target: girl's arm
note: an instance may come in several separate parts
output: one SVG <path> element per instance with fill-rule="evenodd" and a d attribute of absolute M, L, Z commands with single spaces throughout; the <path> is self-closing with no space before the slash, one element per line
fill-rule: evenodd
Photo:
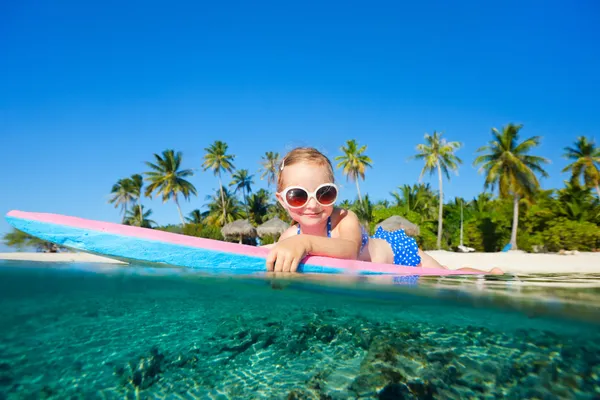
<path fill-rule="evenodd" d="M 359 254 L 362 240 L 362 234 L 359 220 L 353 212 L 348 210 L 340 210 L 340 219 L 336 227 L 339 237 L 337 238 L 326 238 L 315 236 L 306 235 L 309 241 L 309 254 L 317 256 L 326 256 L 347 259 L 357 259 Z"/>
<path fill-rule="evenodd" d="M 301 261 L 306 255 L 324 256 L 347 259 L 356 259 L 360 250 L 361 240 L 361 235 L 360 226 L 356 217 L 353 213 L 344 213 L 339 216 L 341 218 L 336 227 L 339 237 L 331 238 L 317 236 L 304 234 L 300 235 L 295 234 L 285 238 L 282 236 L 277 245 L 272 248 L 267 258 L 267 267 L 268 271 L 285 272 L 289 271 L 294 272 Z"/>

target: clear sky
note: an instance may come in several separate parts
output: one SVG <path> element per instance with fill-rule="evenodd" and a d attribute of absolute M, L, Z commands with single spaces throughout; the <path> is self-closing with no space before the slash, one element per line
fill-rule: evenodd
<path fill-rule="evenodd" d="M 490 129 L 511 122 L 524 124 L 523 136 L 543 135 L 542 146 L 535 152 L 552 160 L 544 188 L 562 186 L 562 149 L 581 134 L 599 139 L 600 3 L 592 0 L 575 1 L 433 2 L 280 2 L 242 2 L 66 1 L 58 2 L 26 0 L 0 3 L 0 214 L 13 209 L 59 213 L 109 221 L 120 221 L 119 213 L 106 200 L 115 180 L 146 170 L 144 162 L 168 147 L 184 152 L 184 167 L 199 169 L 192 179 L 200 195 L 182 206 L 185 213 L 206 204 L 205 196 L 217 188 L 216 178 L 200 169 L 204 148 L 218 138 L 228 142 L 236 167 L 258 172 L 260 155 L 269 150 L 283 152 L 296 145 L 314 145 L 334 157 L 348 138 L 367 145 L 373 164 L 361 189 L 375 199 L 387 198 L 398 185 L 416 183 L 422 165 L 408 160 L 425 132 L 442 131 L 447 138 L 465 143 L 458 153 L 464 161 L 458 175 L 445 185 L 448 196 L 472 197 L 482 190 L 483 179 L 472 166 L 475 149 L 489 141 Z M 179 222 L 174 204 L 145 200 L 160 224 Z M 356 196 L 353 184 L 343 184 L 343 198 Z M 8 223 L 1 219 L 0 234 L 9 231 Z M 256 175 L 255 189 L 266 186 Z"/>

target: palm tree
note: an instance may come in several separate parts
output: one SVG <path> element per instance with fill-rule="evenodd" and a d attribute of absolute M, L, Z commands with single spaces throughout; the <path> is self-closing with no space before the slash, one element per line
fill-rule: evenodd
<path fill-rule="evenodd" d="M 239 201 L 236 197 L 229 192 L 226 188 L 223 187 L 212 196 L 208 195 L 206 199 L 211 201 L 206 205 L 209 210 L 205 219 L 206 222 L 214 226 L 223 226 L 226 224 L 242 217 L 242 212 Z M 218 200 L 220 196 L 219 191 L 223 196 L 221 199 L 224 199 L 224 202 Z"/>
<path fill-rule="evenodd" d="M 149 183 L 145 192 L 145 196 L 151 196 L 155 191 L 162 196 L 163 203 L 172 198 L 176 204 L 183 227 L 185 222 L 179 203 L 179 195 L 183 195 L 184 199 L 188 200 L 191 194 L 197 195 L 196 189 L 193 184 L 184 178 L 194 175 L 192 169 L 180 170 L 182 155 L 181 151 L 176 153 L 173 150 L 169 149 L 162 152 L 162 156 L 155 154 L 156 163 L 146 162 L 146 164 L 153 170 L 145 173 L 146 179 Z"/>
<path fill-rule="evenodd" d="M 247 213 L 249 213 L 248 206 L 248 195 L 251 191 L 251 186 L 254 182 L 253 181 L 253 175 L 249 175 L 249 171 L 246 169 L 242 169 L 235 172 L 232 177 L 232 181 L 229 185 L 234 187 L 234 194 L 241 190 L 243 195 Z"/>
<path fill-rule="evenodd" d="M 395 201 L 395 206 L 404 208 L 404 213 L 413 212 L 421 215 L 422 219 L 431 219 L 435 218 L 436 198 L 436 194 L 430 187 L 430 183 L 418 183 L 420 184 L 409 185 L 405 184 L 397 188 L 401 191 L 400 192 L 394 191 L 390 193 Z"/>
<path fill-rule="evenodd" d="M 5 234 L 2 239 L 7 247 L 14 247 L 20 250 L 26 247 L 34 247 L 39 251 L 55 253 L 59 251 L 69 251 L 66 248 L 30 235 L 13 227 L 12 231 Z"/>
<path fill-rule="evenodd" d="M 135 196 L 135 204 L 136 202 L 139 209 L 139 213 L 143 215 L 141 201 L 141 196 L 143 185 L 143 179 L 142 175 L 138 174 L 133 174 L 130 178 L 132 184 L 132 188 Z"/>
<path fill-rule="evenodd" d="M 119 179 L 116 184 L 113 185 L 111 191 L 111 197 L 109 201 L 110 204 L 114 204 L 115 208 L 121 207 L 122 219 L 122 224 L 125 220 L 125 216 L 129 203 L 134 203 L 136 198 L 136 188 L 135 183 L 129 178 L 125 178 L 123 179 Z"/>
<path fill-rule="evenodd" d="M 342 201 L 338 204 L 339 209 L 340 208 L 345 209 L 347 210 L 352 208 L 353 204 L 350 200 L 346 199 Z"/>
<path fill-rule="evenodd" d="M 222 210 L 226 213 L 227 211 L 221 178 L 221 172 L 232 172 L 234 168 L 233 162 L 235 155 L 227 155 L 228 145 L 224 142 L 216 140 L 212 145 L 205 149 L 206 153 L 204 156 L 204 160 L 203 164 L 204 170 L 212 169 L 215 176 L 218 176 L 222 206 Z M 225 214 L 223 219 L 227 220 L 227 215 Z"/>
<path fill-rule="evenodd" d="M 278 152 L 273 152 L 269 151 L 264 154 L 261 158 L 261 164 L 262 168 L 259 170 L 262 171 L 261 180 L 267 177 L 267 182 L 269 186 L 276 183 L 279 164 L 281 160 Z"/>
<path fill-rule="evenodd" d="M 201 224 L 203 219 L 203 217 L 202 212 L 198 209 L 194 209 L 194 210 L 190 212 L 188 217 L 186 217 L 186 220 L 190 223 L 197 224 Z"/>
<path fill-rule="evenodd" d="M 600 148 L 596 148 L 594 140 L 588 140 L 585 136 L 578 137 L 574 147 L 564 147 L 565 152 L 564 157 L 573 162 L 565 167 L 562 172 L 570 171 L 572 175 L 571 180 L 574 182 L 582 176 L 586 186 L 591 189 L 595 188 L 597 194 L 600 199 Z"/>
<path fill-rule="evenodd" d="M 599 199 L 595 198 L 591 192 L 591 188 L 584 186 L 582 187 L 577 181 L 573 182 L 565 181 L 565 187 L 557 191 L 557 198 L 558 202 L 554 203 L 559 215 L 564 216 L 572 220 L 580 222 L 587 221 L 595 223 L 600 216 Z"/>
<path fill-rule="evenodd" d="M 373 216 L 374 206 L 370 200 L 368 194 L 364 197 L 364 201 L 355 202 L 354 207 L 353 205 L 353 210 L 359 220 L 370 234 L 370 225 L 373 220 Z"/>
<path fill-rule="evenodd" d="M 470 202 L 477 213 L 482 214 L 488 212 L 491 206 L 491 202 L 492 198 L 490 194 L 485 192 L 481 193 L 475 198 Z"/>
<path fill-rule="evenodd" d="M 458 164 L 462 163 L 462 160 L 454 154 L 462 145 L 458 142 L 448 142 L 443 138 L 441 133 L 434 131 L 433 135 L 425 134 L 424 137 L 426 143 L 417 145 L 418 154 L 413 157 L 419 160 L 423 160 L 425 164 L 421 172 L 419 180 L 421 180 L 423 176 L 426 172 L 433 174 L 436 170 L 438 174 L 439 196 L 438 225 L 437 244 L 437 248 L 441 250 L 441 244 L 443 224 L 443 199 L 442 172 L 449 181 L 450 177 L 449 171 L 458 171 Z"/>
<path fill-rule="evenodd" d="M 142 227 L 147 228 L 152 228 L 153 225 L 157 225 L 155 221 L 149 219 L 152 213 L 151 208 L 144 212 L 144 207 L 140 205 L 140 206 L 127 211 L 126 216 L 124 223 L 125 225 L 129 225 Z"/>
<path fill-rule="evenodd" d="M 355 139 L 346 141 L 346 146 L 341 146 L 342 155 L 335 157 L 335 160 L 339 162 L 336 167 L 339 168 L 343 168 L 343 173 L 346 175 L 347 179 L 355 181 L 359 200 L 362 202 L 362 197 L 360 192 L 358 178 L 365 179 L 365 171 L 367 167 L 371 167 L 372 160 L 367 155 L 363 154 L 368 146 L 364 145 L 359 148 Z"/>
<path fill-rule="evenodd" d="M 480 165 L 479 172 L 486 172 L 484 190 L 489 188 L 493 191 L 497 185 L 500 197 L 511 197 L 513 201 L 513 220 L 510 244 L 512 250 L 517 250 L 517 234 L 519 214 L 519 201 L 523 198 L 531 198 L 540 186 L 538 179 L 535 173 L 539 173 L 543 178 L 548 176 L 545 170 L 540 166 L 550 161 L 542 157 L 526 154 L 533 148 L 539 145 L 541 137 L 535 136 L 527 139 L 519 143 L 519 132 L 522 126 L 510 123 L 499 132 L 495 127 L 492 131 L 493 139 L 487 145 L 477 149 L 478 153 L 485 152 L 474 160 L 474 165 Z"/>
<path fill-rule="evenodd" d="M 255 193 L 248 197 L 248 205 L 247 216 L 250 221 L 257 225 L 264 223 L 270 217 L 269 212 L 272 205 L 269 201 L 270 197 L 270 193 L 264 189 L 260 189 Z M 276 212 L 273 216 L 281 214 Z"/>

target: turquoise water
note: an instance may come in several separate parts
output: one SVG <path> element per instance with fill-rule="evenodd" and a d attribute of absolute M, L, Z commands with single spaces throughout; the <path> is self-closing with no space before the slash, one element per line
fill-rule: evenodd
<path fill-rule="evenodd" d="M 42 264 L 0 261 L 0 399 L 164 399 L 240 399 L 389 399 L 482 398 L 592 399 L 600 397 L 600 301 L 599 276 L 540 276 L 516 279 L 509 277 L 466 278 L 458 277 L 420 279 L 417 285 L 319 284 L 298 280 L 277 280 L 209 277 L 170 270 L 96 264 Z"/>

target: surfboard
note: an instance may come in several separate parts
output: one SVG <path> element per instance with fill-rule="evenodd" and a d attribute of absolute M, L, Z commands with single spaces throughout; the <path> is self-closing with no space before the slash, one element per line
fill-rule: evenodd
<path fill-rule="evenodd" d="M 6 215 L 6 221 L 15 228 L 38 238 L 73 250 L 95 254 L 132 263 L 146 263 L 161 264 L 172 267 L 184 267 L 209 273 L 240 274 L 263 274 L 267 272 L 266 258 L 270 250 L 266 248 L 178 234 L 147 228 L 143 228 L 56 214 L 28 212 L 13 210 Z M 431 275 L 438 276 L 484 274 L 479 273 L 428 268 L 420 268 L 316 256 L 307 256 L 298 267 L 298 272 L 308 274 L 392 275 L 396 276 L 409 275 Z"/>

